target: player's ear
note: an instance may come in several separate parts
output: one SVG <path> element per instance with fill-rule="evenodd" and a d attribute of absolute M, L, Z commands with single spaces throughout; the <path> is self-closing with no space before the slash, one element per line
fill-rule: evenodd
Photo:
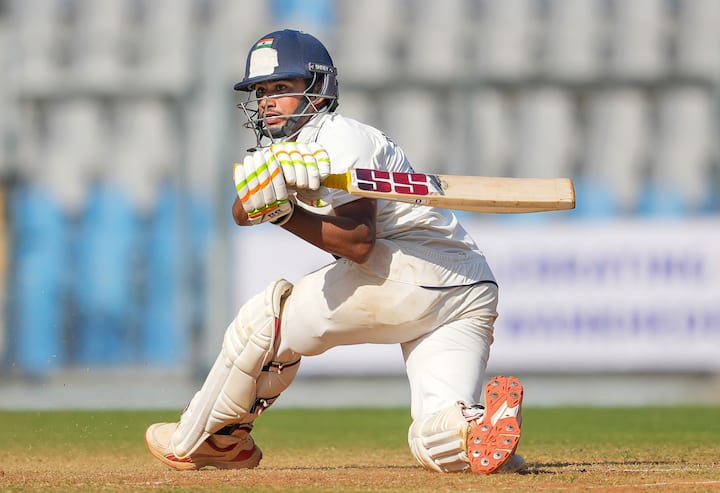
<path fill-rule="evenodd" d="M 314 93 L 318 93 L 321 91 L 322 87 L 322 80 L 316 80 L 313 84 L 313 80 L 312 79 L 308 81 L 308 89 L 310 89 L 310 91 L 308 92 Z"/>
<path fill-rule="evenodd" d="M 309 97 L 312 106 L 315 107 L 317 111 L 318 110 L 322 109 L 323 107 L 327 105 L 327 99 L 322 97 L 313 96 Z"/>
<path fill-rule="evenodd" d="M 312 96 L 308 95 L 308 100 L 314 109 L 318 111 L 331 104 L 331 101 L 324 97 L 318 96 Z M 318 80 L 313 84 L 308 86 L 308 92 L 312 94 L 321 94 L 323 84 L 322 80 Z"/>

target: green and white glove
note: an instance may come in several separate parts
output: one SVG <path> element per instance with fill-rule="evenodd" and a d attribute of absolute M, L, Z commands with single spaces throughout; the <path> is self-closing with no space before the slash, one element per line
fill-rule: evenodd
<path fill-rule="evenodd" d="M 262 149 L 247 155 L 241 163 L 235 163 L 233 173 L 236 190 L 251 224 L 259 224 L 268 221 L 281 226 L 290 219 L 294 210 L 294 203 L 289 200 L 283 172 L 275 156 L 267 149 Z"/>
<path fill-rule="evenodd" d="M 294 142 L 281 142 L 272 145 L 270 149 L 272 153 L 278 160 L 282 168 L 286 185 L 297 190 L 319 190 L 322 181 L 330 174 L 330 157 L 324 148 L 315 142 L 308 143 Z"/>

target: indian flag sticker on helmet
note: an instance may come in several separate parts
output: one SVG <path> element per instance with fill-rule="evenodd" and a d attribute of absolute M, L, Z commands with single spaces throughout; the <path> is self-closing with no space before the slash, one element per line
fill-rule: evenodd
<path fill-rule="evenodd" d="M 251 53 L 248 77 L 250 78 L 260 76 L 264 76 L 273 74 L 275 69 L 279 64 L 277 50 L 272 48 L 273 38 L 266 38 L 257 43 L 256 47 Z"/>

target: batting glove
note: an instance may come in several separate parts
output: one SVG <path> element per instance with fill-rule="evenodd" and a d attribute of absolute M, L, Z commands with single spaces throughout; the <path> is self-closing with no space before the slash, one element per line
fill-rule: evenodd
<path fill-rule="evenodd" d="M 233 173 L 236 190 L 246 212 L 248 216 L 249 223 L 254 225 L 269 221 L 280 226 L 289 220 L 294 210 L 294 203 L 288 199 L 288 193 L 282 171 L 274 155 L 269 150 L 265 149 L 251 153 L 244 158 L 243 162 L 235 164 Z"/>
<path fill-rule="evenodd" d="M 281 165 L 287 186 L 300 190 L 318 190 L 323 179 L 330 175 L 330 161 L 329 156 L 325 149 L 315 142 L 308 143 L 294 142 L 282 142 L 271 145 L 270 149 Z"/>

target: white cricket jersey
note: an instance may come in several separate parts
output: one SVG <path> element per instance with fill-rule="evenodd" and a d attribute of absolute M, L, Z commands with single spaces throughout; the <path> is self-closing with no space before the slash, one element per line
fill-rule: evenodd
<path fill-rule="evenodd" d="M 432 287 L 469 285 L 482 281 L 496 281 L 483 255 L 452 212 L 448 210 L 377 199 L 377 241 L 369 260 L 358 267 L 371 271 L 381 277 L 410 284 Z M 326 149 L 330 157 L 332 173 L 342 173 L 353 167 L 409 172 L 413 169 L 404 152 L 378 129 L 335 113 L 317 115 L 303 127 L 297 138 L 299 142 L 316 142 Z M 322 187 L 318 192 L 297 192 L 298 202 L 311 211 L 319 198 L 329 206 L 324 210 L 315 208 L 316 212 L 332 214 L 332 209 L 359 199 L 344 191 Z"/>

